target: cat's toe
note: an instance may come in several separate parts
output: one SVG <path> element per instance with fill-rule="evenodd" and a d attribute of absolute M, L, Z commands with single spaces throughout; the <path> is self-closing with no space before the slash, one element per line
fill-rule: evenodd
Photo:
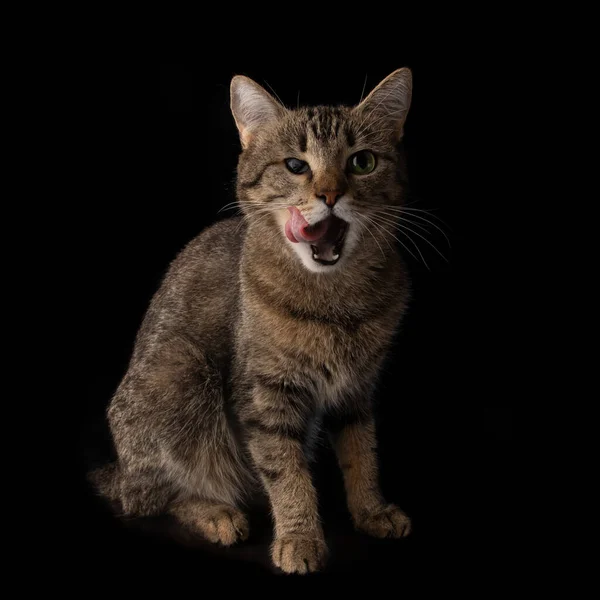
<path fill-rule="evenodd" d="M 362 516 L 356 520 L 356 525 L 358 529 L 366 533 L 375 537 L 383 538 L 387 537 L 398 538 L 407 536 L 411 530 L 411 519 L 400 509 L 394 505 L 388 505 L 380 511 Z"/>
<path fill-rule="evenodd" d="M 284 536 L 275 540 L 272 549 L 272 557 L 274 564 L 286 573 L 294 573 L 303 574 L 320 570 L 324 567 L 327 554 L 327 548 L 325 542 L 319 538 L 314 538 L 294 536 Z"/>
<path fill-rule="evenodd" d="M 247 520 L 243 513 L 236 509 L 232 508 L 220 508 L 202 518 L 198 525 L 206 537 L 212 542 L 228 546 L 233 544 L 240 540 L 246 540 L 249 533 L 249 529 Z"/>

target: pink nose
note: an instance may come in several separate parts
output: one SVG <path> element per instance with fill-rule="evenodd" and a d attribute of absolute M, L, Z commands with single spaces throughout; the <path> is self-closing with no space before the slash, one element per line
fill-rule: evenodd
<path fill-rule="evenodd" d="M 316 194 L 317 198 L 318 198 L 326 203 L 326 205 L 331 207 L 334 206 L 337 201 L 343 194 L 338 191 L 328 191 Z"/>

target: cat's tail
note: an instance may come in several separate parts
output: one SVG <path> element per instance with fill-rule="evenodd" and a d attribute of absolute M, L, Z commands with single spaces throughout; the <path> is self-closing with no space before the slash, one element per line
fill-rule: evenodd
<path fill-rule="evenodd" d="M 88 474 L 88 479 L 91 484 L 95 486 L 100 494 L 112 501 L 119 500 L 120 496 L 120 471 L 117 462 L 113 462 L 92 471 Z"/>

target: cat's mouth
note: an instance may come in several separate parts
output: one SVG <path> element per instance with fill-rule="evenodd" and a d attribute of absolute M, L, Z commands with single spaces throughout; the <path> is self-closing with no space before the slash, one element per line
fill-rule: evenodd
<path fill-rule="evenodd" d="M 285 225 L 285 234 L 292 243 L 306 243 L 310 245 L 312 252 L 312 257 L 315 262 L 328 266 L 336 264 L 340 259 L 348 227 L 347 222 L 333 215 L 313 224 L 309 224 L 297 208 L 292 206 L 287 208 L 290 212 L 290 217 Z"/>

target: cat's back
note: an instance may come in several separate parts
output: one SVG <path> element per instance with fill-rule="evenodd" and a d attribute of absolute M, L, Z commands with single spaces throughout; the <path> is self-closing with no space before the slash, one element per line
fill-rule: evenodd
<path fill-rule="evenodd" d="M 192 299 L 200 297 L 209 297 L 212 291 L 221 285 L 228 285 L 238 281 L 238 269 L 246 227 L 241 217 L 234 217 L 216 223 L 205 229 L 191 241 L 187 245 L 172 262 L 165 278 L 163 285 L 167 285 L 167 291 L 182 292 L 187 291 L 192 294 Z"/>
<path fill-rule="evenodd" d="M 173 333 L 206 343 L 218 354 L 221 346 L 227 344 L 238 310 L 239 288 L 239 266 L 246 227 L 241 217 L 235 217 L 218 222 L 207 228 L 187 244 L 172 262 L 159 289 L 153 298 L 137 337 L 136 354 L 160 337 Z"/>

